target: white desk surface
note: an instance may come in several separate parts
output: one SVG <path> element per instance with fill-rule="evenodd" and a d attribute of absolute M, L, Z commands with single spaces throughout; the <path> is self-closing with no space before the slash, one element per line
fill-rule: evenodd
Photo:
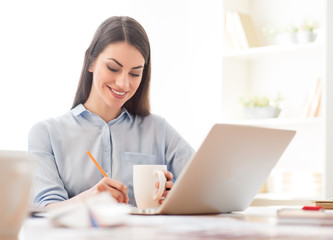
<path fill-rule="evenodd" d="M 190 216 L 143 216 L 129 215 L 126 224 L 108 228 L 92 228 L 78 229 L 60 228 L 52 226 L 47 218 L 30 218 L 26 219 L 21 229 L 19 236 L 19 240 L 79 240 L 134 239 L 154 240 L 185 239 L 280 239 L 333 239 L 333 226 L 297 225 L 282 225 L 277 223 L 276 213 L 277 207 L 250 207 L 246 211 L 229 214 Z"/>

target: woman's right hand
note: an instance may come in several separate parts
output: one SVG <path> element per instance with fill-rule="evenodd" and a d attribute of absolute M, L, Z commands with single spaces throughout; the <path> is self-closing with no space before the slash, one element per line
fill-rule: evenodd
<path fill-rule="evenodd" d="M 93 192 L 94 193 L 100 193 L 106 191 L 110 193 L 119 203 L 125 203 L 127 204 L 129 200 L 129 198 L 127 194 L 127 186 L 125 186 L 122 182 L 112 179 L 108 177 L 105 177 L 99 181 L 94 187 L 89 190 Z"/>
<path fill-rule="evenodd" d="M 106 191 L 110 193 L 119 203 L 125 203 L 127 204 L 129 200 L 127 193 L 127 188 L 124 184 L 119 181 L 112 179 L 108 177 L 105 177 L 99 181 L 95 186 L 67 200 L 48 204 L 46 207 L 49 208 L 53 208 L 74 204 L 83 200 L 83 201 L 93 195 Z"/>

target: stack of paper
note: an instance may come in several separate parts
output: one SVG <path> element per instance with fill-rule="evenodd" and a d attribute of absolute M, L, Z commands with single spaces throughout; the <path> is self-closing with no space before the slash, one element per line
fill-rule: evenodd
<path fill-rule="evenodd" d="M 90 227 L 107 227 L 119 225 L 123 224 L 127 221 L 127 217 L 130 213 L 130 209 L 128 205 L 120 204 L 107 192 L 102 192 L 83 201 L 63 207 L 50 210 L 47 217 L 48 217 L 53 225 L 61 227 L 85 228 Z"/>
<path fill-rule="evenodd" d="M 284 208 L 286 209 L 282 209 L 278 210 L 277 215 L 278 219 L 278 223 L 283 224 L 291 224 L 304 225 L 302 224 L 311 225 L 317 225 L 332 226 L 333 224 L 333 213 L 332 211 L 314 210 L 306 210 L 290 208 Z"/>

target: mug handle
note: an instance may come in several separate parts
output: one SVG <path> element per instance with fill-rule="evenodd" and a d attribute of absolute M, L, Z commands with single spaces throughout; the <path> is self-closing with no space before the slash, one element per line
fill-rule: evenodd
<path fill-rule="evenodd" d="M 153 200 L 155 201 L 160 199 L 164 191 L 165 187 L 166 179 L 164 173 L 161 171 L 156 170 L 153 174 L 158 177 L 159 184 L 159 188 L 156 194 L 153 195 Z"/>

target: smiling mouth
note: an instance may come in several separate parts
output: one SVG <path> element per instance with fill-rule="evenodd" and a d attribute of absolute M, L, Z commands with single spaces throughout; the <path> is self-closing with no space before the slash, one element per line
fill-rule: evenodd
<path fill-rule="evenodd" d="M 113 93 L 114 93 L 119 96 L 123 96 L 127 93 L 125 92 L 121 92 L 117 91 L 110 87 L 109 87 Z"/>

